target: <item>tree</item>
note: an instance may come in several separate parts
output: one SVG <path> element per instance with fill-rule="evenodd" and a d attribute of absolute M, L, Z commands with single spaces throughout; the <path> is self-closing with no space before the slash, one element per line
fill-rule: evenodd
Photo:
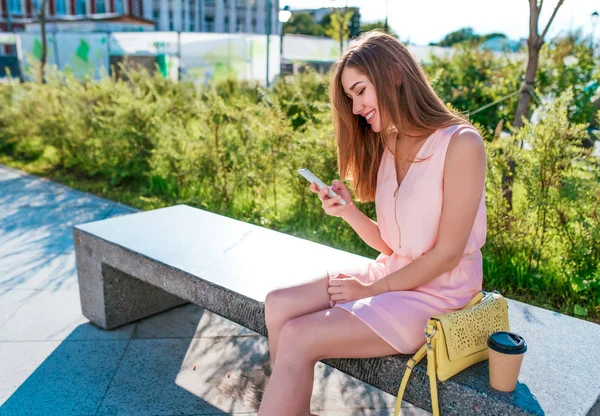
<path fill-rule="evenodd" d="M 481 40 L 484 41 L 494 38 L 505 38 L 506 40 L 507 36 L 505 34 L 497 32 L 492 32 L 494 33 L 491 33 L 481 36 Z"/>
<path fill-rule="evenodd" d="M 41 7 L 35 7 L 40 20 L 40 25 L 42 41 L 42 52 L 40 60 L 40 72 L 39 76 L 40 78 L 40 82 L 45 83 L 45 69 L 47 58 L 47 50 L 46 27 L 46 16 L 47 0 L 42 0 Z M 39 4 L 36 0 L 35 5 Z"/>
<path fill-rule="evenodd" d="M 399 35 L 388 25 L 387 26 L 387 31 L 386 28 L 386 22 L 383 20 L 378 20 L 373 22 L 363 23 L 360 28 L 361 33 L 363 32 L 367 32 L 375 29 L 379 29 L 399 39 Z"/>
<path fill-rule="evenodd" d="M 529 0 L 530 11 L 529 22 L 529 37 L 527 42 L 528 52 L 528 58 L 524 82 L 521 87 L 521 92 L 513 122 L 513 128 L 521 128 L 524 124 L 523 118 L 528 118 L 530 104 L 536 79 L 536 75 L 539 63 L 539 55 L 546 35 L 559 9 L 565 1 L 559 0 L 546 26 L 541 35 L 538 34 L 538 25 L 539 17 L 543 4 L 543 0 Z M 512 209 L 512 190 L 516 166 L 513 158 L 507 159 L 508 171 L 503 173 L 502 184 L 504 195 L 510 209 Z"/>
<path fill-rule="evenodd" d="M 343 45 L 345 40 L 347 40 L 350 34 L 350 22 L 354 12 L 346 7 L 340 10 L 337 10 L 330 14 L 330 26 L 325 31 L 326 35 L 339 42 L 340 46 L 340 57 L 343 52 Z"/>
<path fill-rule="evenodd" d="M 297 13 L 293 13 L 289 21 L 283 25 L 283 29 L 284 33 L 291 34 L 297 34 L 315 36 L 325 36 L 325 30 L 323 26 L 315 22 L 313 16 L 306 12 L 299 12 Z"/>
<path fill-rule="evenodd" d="M 479 35 L 475 34 L 474 30 L 470 27 L 466 27 L 450 33 L 445 36 L 437 45 L 449 47 L 462 42 L 467 41 L 471 41 L 478 42 L 482 39 Z"/>

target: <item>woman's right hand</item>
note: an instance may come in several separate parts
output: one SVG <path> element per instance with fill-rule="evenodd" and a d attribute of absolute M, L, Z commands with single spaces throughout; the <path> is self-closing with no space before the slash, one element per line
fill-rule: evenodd
<path fill-rule="evenodd" d="M 331 187 L 338 195 L 337 197 L 331 199 L 328 195 L 329 188 L 324 188 L 319 191 L 319 190 L 315 182 L 311 183 L 310 188 L 312 192 L 317 193 L 319 198 L 322 202 L 322 206 L 327 215 L 338 217 L 342 217 L 348 214 L 355 206 L 352 201 L 350 193 L 344 184 L 344 183 L 338 180 L 334 180 Z M 343 205 L 339 203 L 340 199 L 344 199 L 347 204 Z"/>

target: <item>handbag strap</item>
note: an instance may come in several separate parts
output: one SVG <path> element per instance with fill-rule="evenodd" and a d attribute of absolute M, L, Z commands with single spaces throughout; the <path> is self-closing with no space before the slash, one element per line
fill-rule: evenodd
<path fill-rule="evenodd" d="M 427 347 L 427 372 L 429 376 L 430 382 L 431 396 L 431 400 L 432 410 L 433 416 L 439 416 L 438 394 L 437 391 L 437 381 L 435 369 L 435 356 L 433 348 L 432 349 L 430 338 L 428 338 Z"/>
<path fill-rule="evenodd" d="M 435 357 L 432 345 L 432 339 L 436 331 L 435 325 L 428 325 L 425 330 L 426 337 L 427 341 L 407 363 L 407 367 L 400 385 L 395 405 L 394 416 L 399 416 L 399 414 L 404 393 L 413 368 L 417 365 L 426 354 L 428 362 L 427 367 L 427 371 L 430 381 L 431 397 L 433 416 L 439 416 L 439 411 L 437 389 L 437 383 L 435 369 Z"/>
<path fill-rule="evenodd" d="M 427 344 L 424 344 L 411 359 L 407 362 L 407 367 L 400 385 L 395 406 L 394 416 L 398 416 L 400 411 L 403 395 L 409 379 L 413 368 L 417 365 L 426 354 L 427 350 Z"/>

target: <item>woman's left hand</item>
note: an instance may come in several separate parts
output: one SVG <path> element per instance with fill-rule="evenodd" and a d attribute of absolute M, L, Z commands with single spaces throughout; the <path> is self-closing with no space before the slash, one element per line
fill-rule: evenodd
<path fill-rule="evenodd" d="M 364 284 L 355 277 L 341 273 L 329 280 L 329 285 L 328 292 L 330 296 L 330 301 L 337 303 L 342 303 L 365 298 L 372 296 L 369 284 Z"/>

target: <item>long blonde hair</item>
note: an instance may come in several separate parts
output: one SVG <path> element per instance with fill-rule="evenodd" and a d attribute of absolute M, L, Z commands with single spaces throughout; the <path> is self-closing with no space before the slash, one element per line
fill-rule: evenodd
<path fill-rule="evenodd" d="M 351 181 L 358 201 L 374 201 L 377 179 L 377 173 L 386 144 L 395 143 L 396 136 L 401 139 L 421 137 L 442 128 L 457 124 L 471 124 L 451 111 L 436 94 L 426 78 L 422 69 L 405 46 L 395 38 L 380 31 L 371 31 L 363 34 L 349 45 L 348 49 L 333 66 L 330 84 L 330 95 L 335 135 L 338 147 L 338 166 L 340 177 Z M 375 87 L 382 127 L 389 126 L 378 133 L 374 132 L 364 118 L 353 114 L 352 109 L 352 100 L 348 98 L 343 88 L 341 80 L 342 73 L 345 68 L 355 68 L 367 77 Z M 389 150 L 395 155 L 395 146 Z"/>

